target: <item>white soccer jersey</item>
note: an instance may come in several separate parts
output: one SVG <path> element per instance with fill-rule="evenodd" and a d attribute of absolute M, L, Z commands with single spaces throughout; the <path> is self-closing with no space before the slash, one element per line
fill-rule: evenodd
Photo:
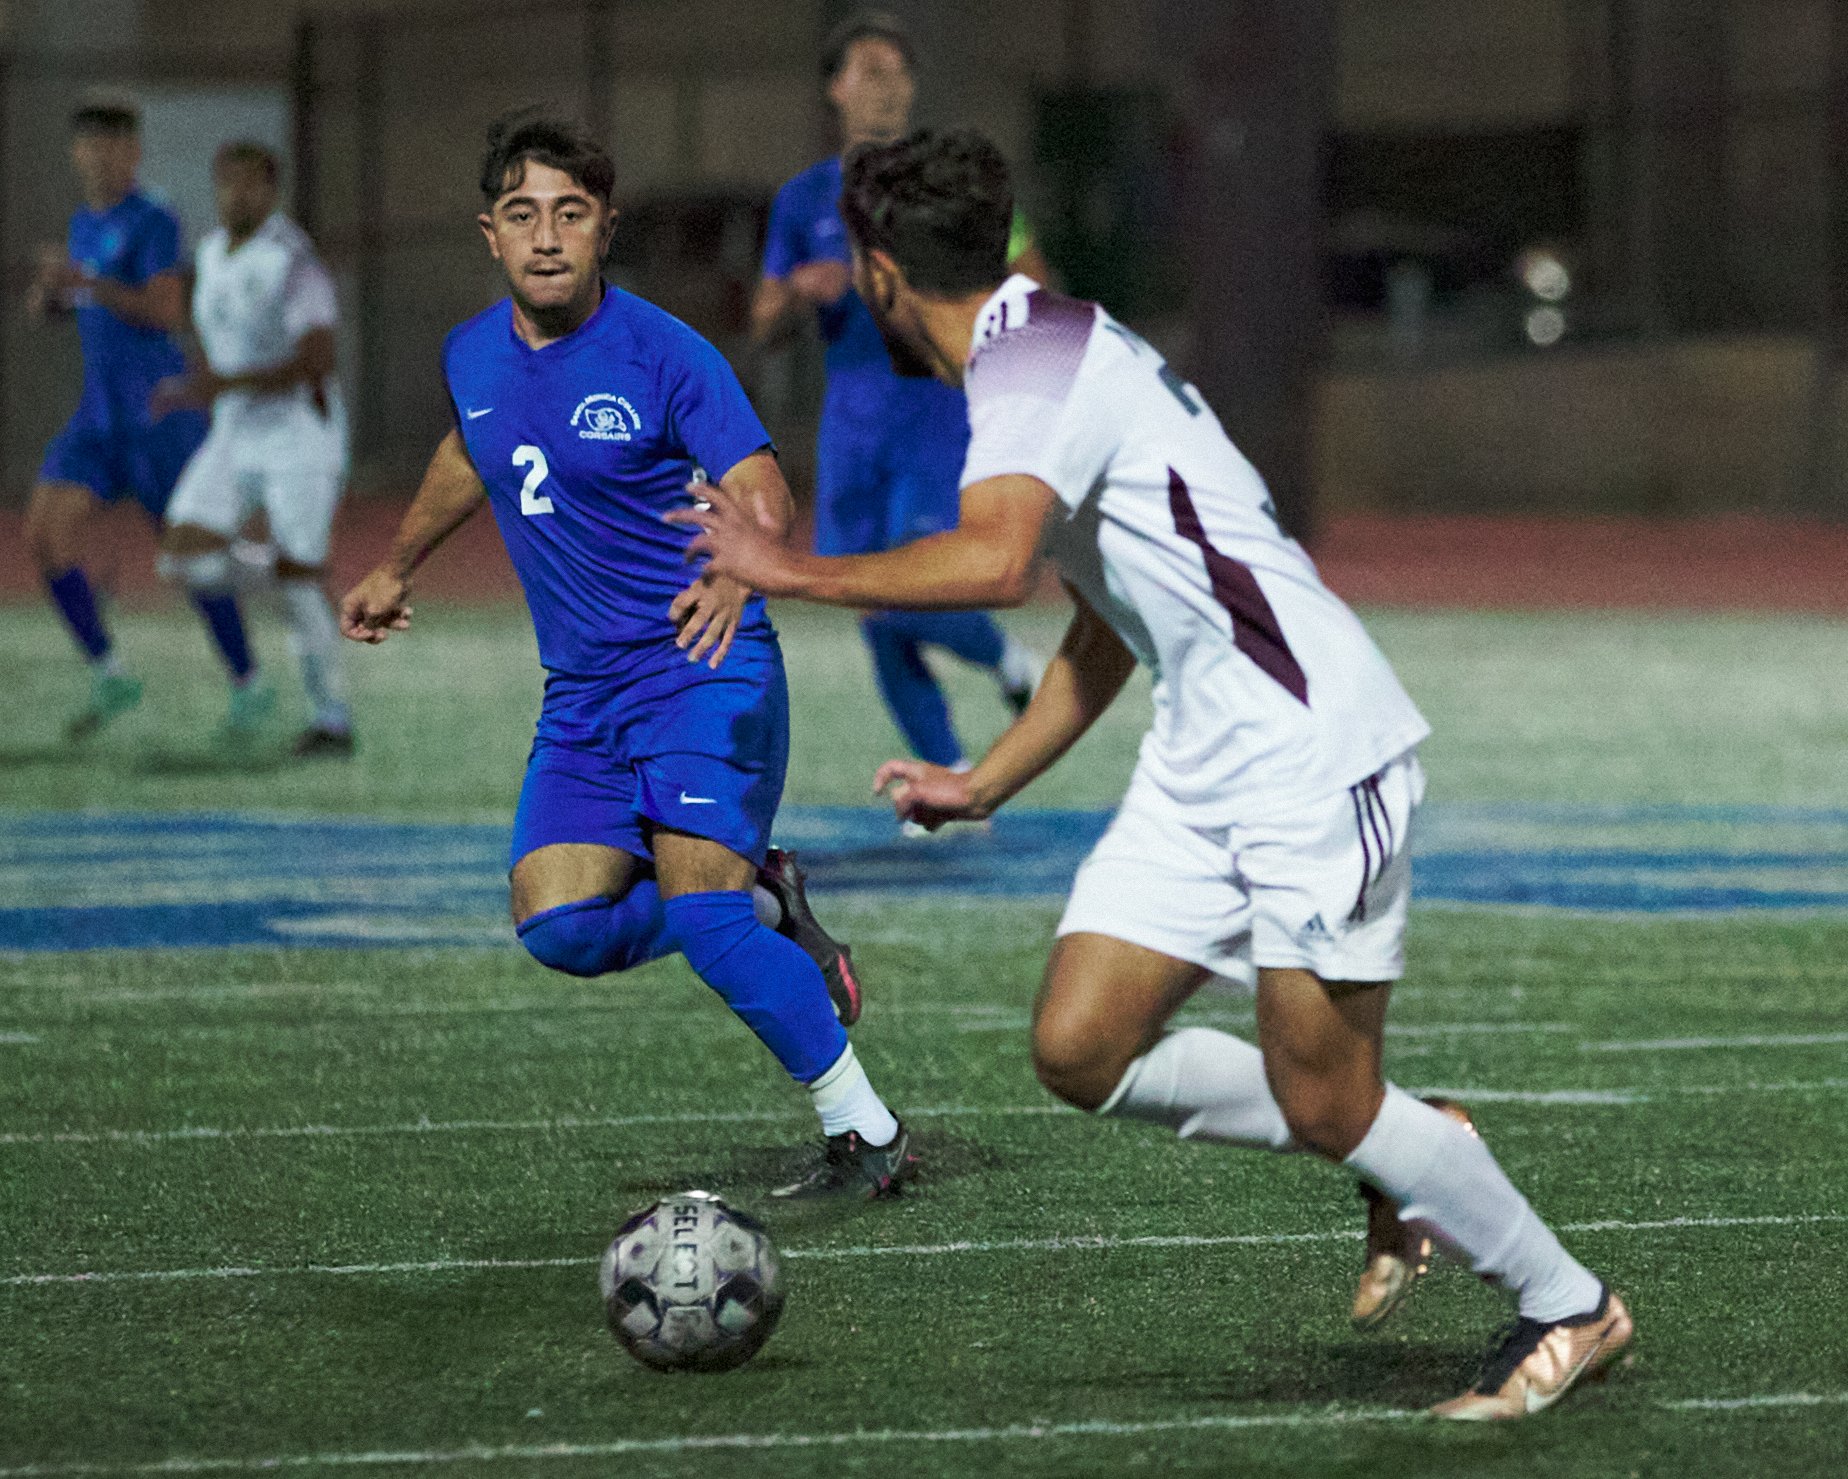
<path fill-rule="evenodd" d="M 1339 794 L 1422 741 L 1430 729 L 1356 617 L 1321 581 L 1304 550 L 1279 530 L 1265 486 L 1200 397 L 1153 349 L 1095 305 L 1056 295 L 1015 274 L 990 298 L 979 316 L 965 380 L 972 434 L 961 486 L 1004 474 L 1030 474 L 1051 486 L 1063 506 L 1050 521 L 1045 550 L 1067 580 L 1155 674 L 1155 718 L 1142 746 L 1139 773 L 1194 826 L 1211 827 L 1283 813 L 1307 801 Z"/>
<path fill-rule="evenodd" d="M 302 336 L 312 329 L 335 326 L 337 310 L 333 281 L 301 227 L 277 211 L 233 251 L 221 226 L 199 247 L 193 307 L 195 327 L 212 370 L 230 376 L 269 368 L 289 360 Z M 344 442 L 344 418 L 337 385 L 331 375 L 321 387 L 298 385 L 285 393 L 266 395 L 240 390 L 221 395 L 214 406 L 214 422 L 229 431 L 282 438 L 305 435 L 317 441 L 331 434 Z"/>

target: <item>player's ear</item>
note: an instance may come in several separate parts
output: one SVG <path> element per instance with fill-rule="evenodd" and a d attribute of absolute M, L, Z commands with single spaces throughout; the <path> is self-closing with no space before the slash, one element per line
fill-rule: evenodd
<path fill-rule="evenodd" d="M 502 259 L 497 239 L 493 227 L 493 219 L 490 213 L 485 212 L 478 215 L 477 220 L 486 240 L 492 259 L 498 262 Z"/>

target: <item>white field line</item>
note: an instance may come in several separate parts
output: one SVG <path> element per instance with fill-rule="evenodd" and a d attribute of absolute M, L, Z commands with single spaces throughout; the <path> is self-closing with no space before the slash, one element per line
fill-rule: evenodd
<path fill-rule="evenodd" d="M 1848 1404 L 1848 1392 L 1824 1393 L 1793 1393 L 1727 1398 L 1684 1399 L 1664 1402 L 1662 1406 L 1668 1410 L 1706 1412 L 1729 1412 L 1755 1409 L 1826 1406 Z"/>
<path fill-rule="evenodd" d="M 203 1142 L 249 1139 L 327 1139 L 487 1133 L 565 1133 L 680 1124 L 735 1124 L 797 1122 L 804 1117 L 794 1109 L 755 1111 L 695 1111 L 603 1116 L 563 1116 L 530 1119 L 433 1121 L 427 1118 L 393 1123 L 346 1125 L 298 1125 L 239 1127 L 188 1126 L 164 1130 L 131 1130 L 19 1132 L 0 1134 L 0 1145 Z M 1039 1116 L 1074 1112 L 1059 1104 L 990 1107 L 958 1105 L 906 1109 L 906 1119 L 919 1118 Z"/>
<path fill-rule="evenodd" d="M 1581 1052 L 1621 1053 L 1626 1052 L 1658 1052 L 1718 1048 L 1810 1046 L 1848 1044 L 1848 1032 L 1687 1037 L 1644 1040 L 1619 1040 L 1600 1042 L 1582 1042 L 1579 1046 Z"/>
<path fill-rule="evenodd" d="M 0 1033 L 0 1045 L 27 1045 L 36 1043 L 41 1040 L 36 1034 L 9 1031 Z"/>
<path fill-rule="evenodd" d="M 0 1146 L 203 1143 L 252 1139 L 311 1140 L 481 1134 L 561 1134 L 668 1125 L 775 1123 L 802 1121 L 800 1110 L 688 1111 L 600 1116 L 561 1116 L 518 1119 L 433 1120 L 426 1116 L 406 1121 L 336 1125 L 219 1126 L 195 1125 L 163 1129 L 70 1129 L 0 1133 Z M 1811 1080 L 1636 1088 L 1524 1090 L 1430 1085 L 1407 1088 L 1416 1095 L 1438 1095 L 1470 1103 L 1521 1104 L 1570 1107 L 1629 1106 L 1644 1105 L 1683 1096 L 1722 1097 L 1735 1094 L 1820 1092 L 1848 1088 L 1848 1077 Z M 1075 1112 L 1058 1103 L 1004 1106 L 950 1105 L 907 1109 L 907 1118 L 1047 1116 Z"/>
<path fill-rule="evenodd" d="M 548 1459 L 616 1459 L 630 1456 L 728 1451 L 823 1450 L 929 1444 L 980 1444 L 1096 1438 L 1132 1438 L 1172 1433 L 1307 1429 L 1428 1422 L 1427 1414 L 1409 1409 L 1328 1407 L 1305 1412 L 1212 1415 L 1139 1421 L 1028 1422 L 997 1426 L 943 1429 L 877 1429 L 822 1433 L 738 1433 L 509 1445 L 468 1444 L 452 1449 L 357 1450 L 247 1457 L 178 1457 L 139 1463 L 49 1463 L 0 1468 L 0 1479 L 74 1479 L 113 1474 L 188 1474 L 345 1467 L 434 1466 L 459 1463 L 524 1462 Z M 1657 1411 L 1717 1415 L 1750 1410 L 1838 1405 L 1848 1401 L 1848 1393 L 1789 1393 L 1740 1398 L 1656 1402 Z"/>
<path fill-rule="evenodd" d="M 833 1248 L 785 1249 L 786 1260 L 827 1262 L 876 1258 L 916 1258 L 1016 1252 L 1101 1252 L 1142 1249 L 1269 1247 L 1361 1240 L 1361 1229 L 1305 1232 L 1210 1235 L 1082 1236 L 901 1245 L 862 1245 Z M 306 1276 L 361 1277 L 480 1271 L 519 1271 L 593 1266 L 596 1256 L 539 1259 L 445 1259 L 397 1262 L 286 1265 L 266 1268 L 236 1265 L 155 1270 L 115 1270 L 11 1275 L 0 1279 L 0 1288 L 33 1288 L 50 1286 L 223 1280 Z M 1734 1217 L 1686 1217 L 1638 1221 L 1602 1220 L 1561 1224 L 1554 1230 L 1569 1233 L 1629 1232 L 1810 1226 L 1848 1223 L 1848 1212 Z"/>

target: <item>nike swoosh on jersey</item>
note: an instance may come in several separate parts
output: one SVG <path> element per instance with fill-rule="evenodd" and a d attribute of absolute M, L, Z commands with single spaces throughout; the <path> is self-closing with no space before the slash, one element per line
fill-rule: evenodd
<path fill-rule="evenodd" d="M 471 409 L 467 410 L 465 414 L 469 420 L 474 420 L 491 413 L 494 408 Z"/>
<path fill-rule="evenodd" d="M 692 796 L 683 791 L 678 799 L 683 804 L 695 805 L 700 804 L 717 804 L 717 798 L 711 798 Z"/>

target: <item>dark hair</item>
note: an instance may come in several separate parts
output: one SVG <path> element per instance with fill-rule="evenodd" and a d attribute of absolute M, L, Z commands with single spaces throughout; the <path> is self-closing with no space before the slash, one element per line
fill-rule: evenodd
<path fill-rule="evenodd" d="M 134 135 L 140 131 L 140 108 L 132 99 L 110 96 L 90 96 L 80 101 L 70 114 L 69 126 L 72 133 L 91 132 L 112 135 Z"/>
<path fill-rule="evenodd" d="M 913 288 L 937 295 L 960 296 L 993 287 L 1007 276 L 1007 250 L 1015 208 L 1005 159 L 988 139 L 973 130 L 918 131 L 892 142 L 862 144 L 847 157 L 840 209 L 851 239 L 862 250 L 882 249 L 898 263 Z"/>
<path fill-rule="evenodd" d="M 213 163 L 214 172 L 225 165 L 243 165 L 253 167 L 261 171 L 272 186 L 280 182 L 281 164 L 277 153 L 266 145 L 253 140 L 241 139 L 224 142 L 215 153 Z"/>
<path fill-rule="evenodd" d="M 878 39 L 889 43 L 899 51 L 909 70 L 916 70 L 916 53 L 909 31 L 898 17 L 887 11 L 862 10 L 849 15 L 829 32 L 823 43 L 821 58 L 821 74 L 824 84 L 832 81 L 846 63 L 848 52 L 856 42 L 866 39 Z"/>
<path fill-rule="evenodd" d="M 480 188 L 488 207 L 523 182 L 528 161 L 560 169 L 592 195 L 609 205 L 614 191 L 615 169 L 609 153 L 579 124 L 547 116 L 530 106 L 504 115 L 491 123 L 480 171 Z"/>

